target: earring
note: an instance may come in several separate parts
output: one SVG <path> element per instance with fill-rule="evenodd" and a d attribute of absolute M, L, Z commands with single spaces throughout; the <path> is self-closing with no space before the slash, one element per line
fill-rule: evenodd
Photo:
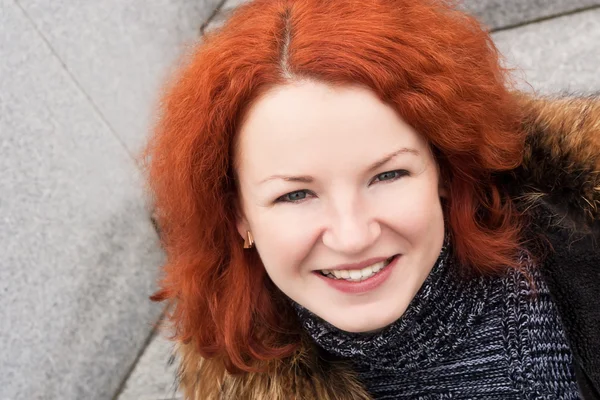
<path fill-rule="evenodd" d="M 247 233 L 246 237 L 244 241 L 244 249 L 248 249 L 253 247 L 254 245 L 254 240 L 252 235 L 250 231 L 247 231 Z"/>

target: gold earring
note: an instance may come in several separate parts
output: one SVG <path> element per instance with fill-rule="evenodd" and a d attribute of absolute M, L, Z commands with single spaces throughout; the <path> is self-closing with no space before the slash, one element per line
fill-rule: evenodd
<path fill-rule="evenodd" d="M 247 249 L 252 248 L 254 245 L 254 240 L 252 235 L 250 231 L 247 231 L 247 233 L 246 237 L 244 241 L 244 248 Z"/>

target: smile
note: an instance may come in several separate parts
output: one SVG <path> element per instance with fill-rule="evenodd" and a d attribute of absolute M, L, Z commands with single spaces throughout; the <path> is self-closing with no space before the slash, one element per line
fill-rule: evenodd
<path fill-rule="evenodd" d="M 343 280 L 351 282 L 360 282 L 368 279 L 372 277 L 389 265 L 398 255 L 395 255 L 385 260 L 378 262 L 361 269 L 346 270 L 342 269 L 338 270 L 322 270 L 318 271 L 324 276 L 336 280 Z"/>

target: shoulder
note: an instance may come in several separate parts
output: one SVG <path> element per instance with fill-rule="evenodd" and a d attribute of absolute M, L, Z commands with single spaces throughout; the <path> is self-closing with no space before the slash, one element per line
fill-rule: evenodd
<path fill-rule="evenodd" d="M 543 264 L 543 270 L 550 282 L 557 297 L 569 294 L 563 301 L 570 302 L 578 296 L 592 299 L 589 294 L 600 295 L 600 97 L 586 97 L 534 98 L 521 94 L 516 94 L 523 111 L 523 128 L 526 132 L 523 165 L 506 175 L 507 189 L 526 217 L 528 231 L 543 238 L 547 257 Z"/>
<path fill-rule="evenodd" d="M 527 135 L 523 164 L 507 178 L 509 191 L 528 218 L 528 231 L 542 238 L 541 245 L 546 251 L 540 266 L 543 275 L 557 306 L 574 355 L 579 382 L 583 393 L 595 399 L 600 388 L 600 97 L 533 98 L 518 94 L 524 114 L 523 125 Z"/>
<path fill-rule="evenodd" d="M 526 134 L 523 162 L 519 167 L 500 178 L 507 191 L 526 217 L 527 233 L 542 237 L 543 243 L 535 243 L 543 246 L 547 257 L 544 268 L 551 278 L 566 283 L 579 280 L 589 280 L 584 287 L 595 285 L 600 292 L 600 179 L 600 97 L 583 97 L 534 98 L 518 92 L 517 97 L 523 111 L 523 128 Z"/>

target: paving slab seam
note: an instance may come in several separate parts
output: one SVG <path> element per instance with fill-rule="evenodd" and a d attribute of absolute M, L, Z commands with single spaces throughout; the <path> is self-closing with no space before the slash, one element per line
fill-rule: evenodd
<path fill-rule="evenodd" d="M 63 69 L 75 86 L 83 95 L 88 101 L 94 111 L 129 157 L 133 162 L 137 169 L 143 172 L 143 169 L 138 160 L 129 150 L 124 141 L 119 136 L 103 114 L 97 105 L 89 95 L 83 88 L 64 62 L 47 38 L 26 11 L 21 5 L 18 0 L 13 0 L 15 5 L 16 5 L 48 48 L 51 53 L 57 60 L 59 62 Z M 226 0 L 222 0 L 213 12 L 207 21 L 201 25 L 201 31 L 218 12 L 222 7 Z M 150 212 L 149 214 L 149 218 L 157 234 L 160 236 L 160 229 Z M 139 357 L 135 359 L 137 364 Z M 144 346 L 143 350 L 145 350 L 147 343 Z M 154 333 L 154 329 L 150 334 L 151 335 Z M 118 391 L 122 390 L 121 386 Z M 127 373 L 130 374 L 131 370 Z"/>
<path fill-rule="evenodd" d="M 210 16 L 207 19 L 200 27 L 199 32 L 200 36 L 202 36 L 206 27 L 208 26 L 215 17 L 219 15 L 220 12 L 227 0 L 221 0 Z"/>
<path fill-rule="evenodd" d="M 151 344 L 154 338 L 158 335 L 160 328 L 161 323 L 166 314 L 166 308 L 161 314 L 158 319 L 153 328 L 145 340 L 143 344 L 140 348 L 135 358 L 127 372 L 123 377 L 112 399 L 113 400 L 117 400 L 122 393 L 126 386 L 129 379 L 149 345 Z"/>
<path fill-rule="evenodd" d="M 139 164 L 135 157 L 131 153 L 123 141 L 116 132 L 112 126 L 107 120 L 96 104 L 89 95 L 83 88 L 53 47 L 49 41 L 26 11 L 21 5 L 18 0 L 13 0 L 15 5 L 18 7 L 36 32 L 46 45 L 52 54 L 58 61 L 66 73 L 77 88 L 89 102 L 92 108 L 98 115 L 100 119 L 125 151 L 129 157 L 134 163 L 139 170 Z"/>
<path fill-rule="evenodd" d="M 493 33 L 504 31 L 544 22 L 550 20 L 563 17 L 594 10 L 600 9 L 600 4 L 595 4 L 597 5 L 588 6 L 547 16 L 537 18 L 530 20 L 517 23 L 497 28 L 491 29 L 490 32 Z"/>

